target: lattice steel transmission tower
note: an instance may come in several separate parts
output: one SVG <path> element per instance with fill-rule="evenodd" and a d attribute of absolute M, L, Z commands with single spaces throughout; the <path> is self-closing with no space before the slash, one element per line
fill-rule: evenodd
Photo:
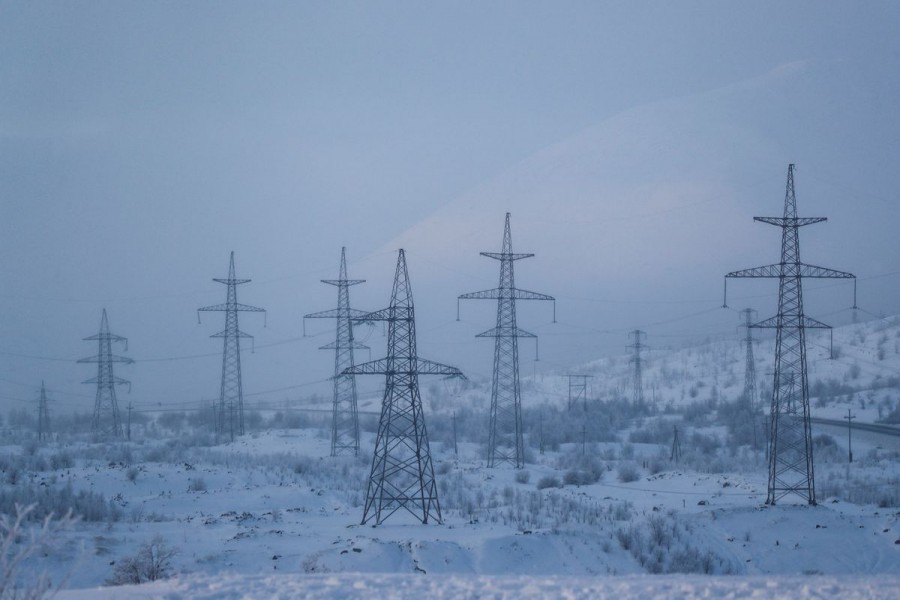
<path fill-rule="evenodd" d="M 516 468 L 524 468 L 524 450 L 519 373 L 518 337 L 537 338 L 533 334 L 519 328 L 516 321 L 516 300 L 542 300 L 554 302 L 553 309 L 555 322 L 555 297 L 516 288 L 514 280 L 514 261 L 534 256 L 534 254 L 512 253 L 510 225 L 510 213 L 506 213 L 501 253 L 483 252 L 479 254 L 501 261 L 499 284 L 497 288 L 459 295 L 457 321 L 459 317 L 459 300 L 468 299 L 498 300 L 496 327 L 475 337 L 495 337 L 495 343 L 487 467 L 492 468 L 499 463 L 510 463 Z"/>
<path fill-rule="evenodd" d="M 642 351 L 648 349 L 647 345 L 642 343 L 642 340 L 646 338 L 646 333 L 638 329 L 629 332 L 629 337 L 633 339 L 633 343 L 625 347 L 632 350 L 633 354 L 630 361 L 633 365 L 632 400 L 634 405 L 640 407 L 644 406 L 643 380 L 642 369 Z"/>
<path fill-rule="evenodd" d="M 38 440 L 50 439 L 50 422 L 47 396 L 44 381 L 42 381 L 38 403 L 37 430 Z"/>
<path fill-rule="evenodd" d="M 214 278 L 213 281 L 227 285 L 226 303 L 209 306 L 198 309 L 198 324 L 200 320 L 200 312 L 209 311 L 226 312 L 225 329 L 209 337 L 223 338 L 223 356 L 219 403 L 216 412 L 216 437 L 218 441 L 227 433 L 233 442 L 236 435 L 244 435 L 244 425 L 242 383 L 240 348 L 240 339 L 254 337 L 241 331 L 238 325 L 238 313 L 242 311 L 247 312 L 261 312 L 265 313 L 265 309 L 238 303 L 236 296 L 236 286 L 250 282 L 250 279 L 239 279 L 235 278 L 234 251 L 230 255 L 229 273 L 227 279 Z"/>
<path fill-rule="evenodd" d="M 362 311 L 350 308 L 349 287 L 366 281 L 348 279 L 344 246 L 342 248 L 339 275 L 337 280 L 320 280 L 324 283 L 338 287 L 338 304 L 336 309 L 307 314 L 303 318 L 336 318 L 336 338 L 334 342 L 321 347 L 320 349 L 333 349 L 335 353 L 333 384 L 333 410 L 331 448 L 331 456 L 348 455 L 357 455 L 359 450 L 359 432 L 357 402 L 357 389 L 355 375 L 342 373 L 347 369 L 354 367 L 354 349 L 369 349 L 364 345 L 354 341 L 352 318 L 366 314 Z"/>
<path fill-rule="evenodd" d="M 594 377 L 590 375 L 567 374 L 568 382 L 568 410 L 572 410 L 573 406 L 577 405 L 580 399 L 582 405 L 582 409 L 587 411 L 588 385 L 588 380 Z"/>
<path fill-rule="evenodd" d="M 788 170 L 783 217 L 755 217 L 754 220 L 782 228 L 781 262 L 774 264 L 732 272 L 726 275 L 725 302 L 727 306 L 727 279 L 732 278 L 779 278 L 779 303 L 777 315 L 752 325 L 755 328 L 776 328 L 775 366 L 769 437 L 769 467 L 767 504 L 774 504 L 788 494 L 795 494 L 812 505 L 816 504 L 813 457 L 811 437 L 805 329 L 831 327 L 805 315 L 803 310 L 802 278 L 831 278 L 854 279 L 854 304 L 855 308 L 855 278 L 853 274 L 802 263 L 800 259 L 798 231 L 800 227 L 826 221 L 824 217 L 798 218 L 794 186 L 794 165 L 790 164 Z"/>
<path fill-rule="evenodd" d="M 120 438 L 122 434 L 121 422 L 115 389 L 115 385 L 126 384 L 131 385 L 129 381 L 116 377 L 113 371 L 113 363 L 119 363 L 130 364 L 134 362 L 131 358 L 113 355 L 111 348 L 113 342 L 120 342 L 125 344 L 125 351 L 127 351 L 127 338 L 110 333 L 106 309 L 103 309 L 100 328 L 100 332 L 96 335 L 84 338 L 85 341 L 98 341 L 98 355 L 78 360 L 79 363 L 98 363 L 98 373 L 96 377 L 82 382 L 86 384 L 97 384 L 94 413 L 92 420 L 92 433 L 95 438 Z"/>
<path fill-rule="evenodd" d="M 353 318 L 363 321 L 386 321 L 388 325 L 388 342 L 386 358 L 360 364 L 344 370 L 343 375 L 370 374 L 384 374 L 386 378 L 380 418 L 371 472 L 368 482 L 362 525 L 373 519 L 379 525 L 398 510 L 404 509 L 424 524 L 431 519 L 439 523 L 442 519 L 418 383 L 419 375 L 463 376 L 459 369 L 423 359 L 417 356 L 414 306 L 404 251 L 399 251 L 390 307 Z"/>

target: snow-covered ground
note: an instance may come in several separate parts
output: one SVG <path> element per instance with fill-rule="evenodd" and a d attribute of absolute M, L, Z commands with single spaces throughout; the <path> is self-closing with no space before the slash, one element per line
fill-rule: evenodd
<path fill-rule="evenodd" d="M 373 442 L 371 431 L 363 436 L 361 457 L 329 458 L 329 441 L 321 428 L 270 429 L 242 436 L 233 443 L 209 446 L 191 429 L 158 438 L 137 436 L 134 442 L 100 445 L 65 438 L 41 446 L 11 444 L 1 448 L 4 478 L 0 491 L 7 499 L 17 494 L 63 505 L 74 498 L 95 513 L 27 562 L 29 574 L 48 572 L 57 583 L 65 578 L 64 600 L 131 598 L 459 597 L 730 597 L 851 598 L 896 597 L 900 567 L 900 510 L 896 502 L 900 472 L 895 439 L 855 432 L 853 468 L 846 465 L 843 430 L 835 430 L 816 462 L 819 506 L 796 504 L 789 499 L 767 507 L 765 462 L 761 450 L 709 441 L 728 434 L 725 426 L 705 417 L 694 422 L 678 411 L 636 419 L 610 438 L 566 439 L 540 454 L 530 436 L 526 469 L 484 469 L 484 447 L 462 435 L 457 456 L 446 440 L 431 443 L 444 523 L 423 525 L 398 512 L 380 527 L 359 525 Z M 812 400 L 826 406 L 861 405 L 859 421 L 890 413 L 899 391 L 887 381 L 900 362 L 894 348 L 898 325 L 878 322 L 838 330 L 845 356 L 874 355 L 875 366 L 848 373 L 856 362 L 828 367 L 828 374 L 847 386 L 838 397 Z M 721 403 L 733 399 L 743 357 L 738 343 L 722 351 L 694 347 L 655 357 L 647 369 L 661 404 L 710 403 L 714 387 Z M 154 537 L 173 553 L 168 580 L 139 586 L 104 586 L 119 565 Z M 686 461 L 670 460 L 669 423 L 681 423 Z M 546 397 L 564 378 L 549 378 L 526 386 L 532 396 Z M 476 386 L 457 395 L 462 407 L 486 391 Z M 664 433 L 658 441 L 645 440 L 656 431 Z"/>
<path fill-rule="evenodd" d="M 503 576 L 330 574 L 326 575 L 275 575 L 204 577 L 191 577 L 142 585 L 100 590 L 81 590 L 59 594 L 60 600 L 115 600 L 127 598 L 135 600 L 210 600 L 324 598 L 368 599 L 373 598 L 488 599 L 518 599 L 563 598 L 570 600 L 609 598 L 628 600 L 695 598 L 760 598 L 794 600 L 816 599 L 867 600 L 896 598 L 900 577 L 884 576 L 877 578 L 853 577 L 714 577 L 680 576 L 566 577 Z"/>

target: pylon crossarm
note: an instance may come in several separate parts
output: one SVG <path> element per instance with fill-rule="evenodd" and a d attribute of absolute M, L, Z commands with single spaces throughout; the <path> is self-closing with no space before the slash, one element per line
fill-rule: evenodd
<path fill-rule="evenodd" d="M 782 276 L 783 265 L 779 263 L 735 271 L 725 275 L 726 278 L 777 278 Z"/>
<path fill-rule="evenodd" d="M 502 290 L 498 288 L 491 289 L 468 293 L 458 296 L 458 300 L 467 299 L 493 299 L 495 300 L 501 298 L 501 294 Z"/>
<path fill-rule="evenodd" d="M 221 283 L 228 285 L 236 285 L 248 283 L 252 280 L 248 279 L 238 279 L 233 277 L 231 278 L 213 278 L 213 281 Z"/>
<path fill-rule="evenodd" d="M 514 329 L 507 327 L 496 327 L 476 335 L 475 337 L 513 337 L 536 338 L 536 335 L 517 327 Z"/>
<path fill-rule="evenodd" d="M 831 329 L 831 326 L 804 315 L 801 320 L 799 316 L 793 316 L 785 315 L 780 325 L 777 316 L 769 318 L 751 325 L 750 328 L 763 329 L 776 329 L 780 326 L 785 327 L 798 327 L 820 329 Z"/>
<path fill-rule="evenodd" d="M 359 280 L 339 279 L 335 280 L 331 279 L 322 279 L 321 282 L 329 285 L 338 286 L 348 286 L 357 285 L 366 282 L 366 280 Z"/>
<path fill-rule="evenodd" d="M 532 257 L 535 255 L 531 253 L 508 253 L 480 252 L 480 255 L 498 260 L 513 260 L 511 261 Z"/>
<path fill-rule="evenodd" d="M 371 349 L 368 346 L 358 342 L 352 341 L 354 342 L 343 342 L 339 343 L 337 342 L 333 342 L 319 347 L 319 349 L 324 350 L 334 350 L 338 349 L 342 350 L 355 349 L 363 349 L 367 350 Z"/>
<path fill-rule="evenodd" d="M 786 217 L 754 217 L 754 220 L 760 222 L 782 227 L 799 227 L 827 221 L 827 218 L 823 217 L 808 218 Z"/>
<path fill-rule="evenodd" d="M 457 368 L 421 358 L 417 358 L 417 372 L 421 375 L 443 375 L 461 377 L 465 378 L 462 372 Z"/>
<path fill-rule="evenodd" d="M 548 295 L 516 288 L 511 291 L 513 291 L 513 297 L 518 300 L 534 300 L 555 301 L 554 297 Z"/>
<path fill-rule="evenodd" d="M 800 273 L 802 277 L 819 278 L 833 278 L 854 279 L 857 277 L 854 274 L 812 265 L 801 263 L 801 269 Z"/>
<path fill-rule="evenodd" d="M 389 370 L 388 360 L 385 358 L 359 364 L 345 369 L 341 373 L 341 375 L 370 374 L 384 374 L 396 372 L 396 371 Z"/>
<path fill-rule="evenodd" d="M 102 333 L 83 338 L 84 341 L 95 341 L 103 339 L 108 340 L 112 342 L 125 342 L 127 345 L 127 338 L 125 337 L 109 333 Z"/>
<path fill-rule="evenodd" d="M 338 318 L 347 317 L 354 319 L 365 316 L 369 312 L 356 309 L 348 309 L 344 310 L 338 309 L 332 309 L 328 310 L 322 311 L 304 315 L 303 319 L 312 318 Z"/>
<path fill-rule="evenodd" d="M 362 312 L 357 316 L 350 316 L 352 321 L 362 321 L 366 322 L 385 321 L 408 320 L 413 307 L 393 306 L 381 310 L 370 312 Z"/>
<path fill-rule="evenodd" d="M 213 311 L 225 311 L 232 310 L 250 312 L 266 312 L 266 310 L 261 308 L 239 303 L 234 303 L 232 304 L 221 304 L 204 307 L 197 309 L 198 312 Z"/>

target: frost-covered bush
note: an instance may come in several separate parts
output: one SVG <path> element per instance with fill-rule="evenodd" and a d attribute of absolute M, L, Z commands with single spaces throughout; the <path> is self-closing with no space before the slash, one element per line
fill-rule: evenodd
<path fill-rule="evenodd" d="M 551 488 L 556 488 L 561 487 L 560 480 L 553 476 L 545 476 L 538 480 L 536 484 L 537 489 L 540 490 Z"/>
<path fill-rule="evenodd" d="M 134 556 L 122 558 L 115 562 L 113 573 L 107 581 L 107 585 L 114 585 L 137 584 L 166 578 L 170 575 L 172 558 L 178 553 L 177 549 L 172 548 L 167 545 L 161 536 L 157 535 L 151 540 L 143 544 Z"/>
<path fill-rule="evenodd" d="M 530 479 L 530 471 L 520 470 L 515 473 L 515 482 L 522 484 L 527 484 Z"/>
<path fill-rule="evenodd" d="M 812 437 L 813 453 L 816 461 L 827 462 L 836 462 L 840 461 L 844 458 L 844 454 L 833 437 L 827 434 L 819 434 Z"/>
<path fill-rule="evenodd" d="M 620 463 L 617 469 L 617 476 L 619 481 L 625 483 L 637 481 L 639 479 L 640 475 L 639 469 L 635 463 L 630 461 L 625 461 Z"/>
<path fill-rule="evenodd" d="M 93 522 L 115 522 L 121 518 L 121 510 L 111 501 L 107 501 L 102 494 L 86 491 L 75 492 L 70 483 L 61 488 L 50 486 L 39 486 L 27 483 L 8 489 L 0 490 L 0 514 L 15 514 L 16 506 L 29 506 L 28 518 L 34 520 L 42 520 L 52 515 L 72 514 L 84 521 Z"/>
<path fill-rule="evenodd" d="M 61 534 L 74 526 L 77 520 L 68 513 L 61 517 L 48 515 L 41 520 L 40 526 L 29 528 L 27 523 L 34 519 L 33 512 L 34 506 L 15 505 L 13 511 L 0 513 L 0 599 L 7 600 L 19 599 L 36 600 L 53 596 L 66 582 L 67 576 L 57 577 L 54 585 L 47 573 L 25 572 L 30 558 L 39 553 L 47 555 L 62 539 Z"/>

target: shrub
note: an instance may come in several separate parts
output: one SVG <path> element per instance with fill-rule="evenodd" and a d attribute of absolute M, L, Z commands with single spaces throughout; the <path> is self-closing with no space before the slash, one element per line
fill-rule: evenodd
<path fill-rule="evenodd" d="M 515 482 L 522 484 L 527 484 L 530 479 L 530 472 L 522 470 L 516 472 L 515 477 Z"/>
<path fill-rule="evenodd" d="M 40 527 L 31 531 L 29 536 L 25 532 L 25 523 L 33 518 L 34 505 L 24 507 L 18 504 L 14 508 L 14 513 L 0 513 L 0 599 L 15 599 L 19 598 L 39 600 L 53 596 L 67 581 L 68 574 L 58 578 L 55 586 L 47 573 L 23 573 L 24 567 L 28 562 L 30 557 L 36 554 L 45 554 L 62 540 L 61 533 L 72 528 L 77 521 L 70 513 L 60 517 L 49 515 L 43 518 Z"/>
<path fill-rule="evenodd" d="M 561 487 L 560 481 L 556 477 L 552 476 L 545 476 L 538 481 L 536 485 L 537 489 L 541 490 L 554 487 Z"/>
<path fill-rule="evenodd" d="M 639 471 L 635 463 L 628 461 L 619 464 L 617 471 L 618 480 L 624 483 L 637 481 L 639 479 L 640 475 Z"/>
<path fill-rule="evenodd" d="M 171 567 L 171 561 L 178 551 L 166 545 L 162 537 L 157 535 L 148 542 L 143 544 L 135 555 L 116 561 L 113 573 L 110 578 L 106 581 L 107 585 L 137 584 L 166 578 L 169 574 Z"/>
<path fill-rule="evenodd" d="M 203 492 L 207 490 L 207 486 L 205 482 L 202 478 L 198 477 L 190 480 L 188 491 L 193 492 Z"/>

